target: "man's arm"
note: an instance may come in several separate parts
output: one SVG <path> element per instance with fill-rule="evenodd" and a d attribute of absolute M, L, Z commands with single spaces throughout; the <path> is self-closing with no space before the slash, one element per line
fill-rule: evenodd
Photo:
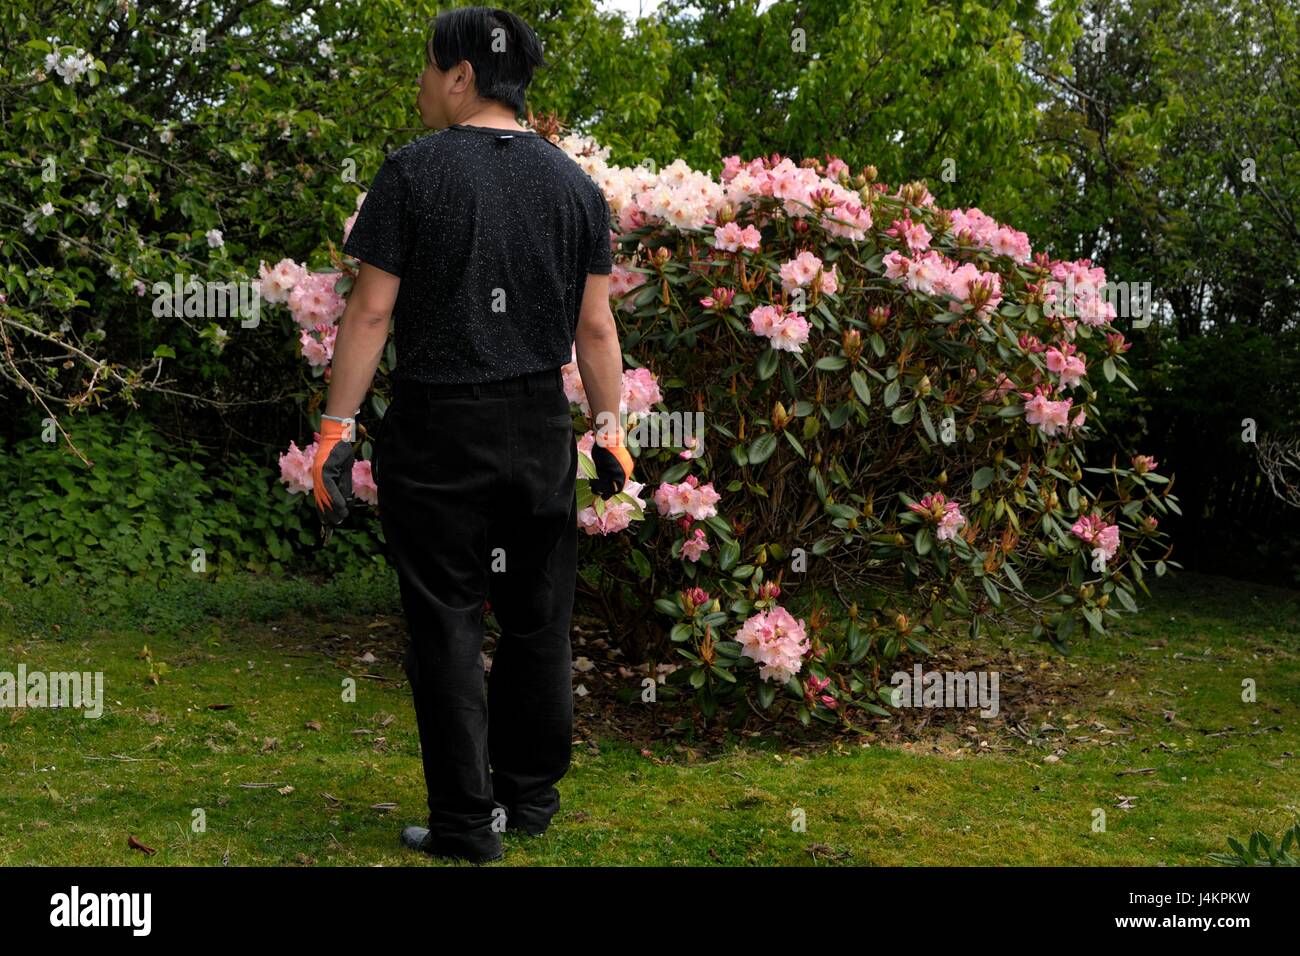
<path fill-rule="evenodd" d="M 331 379 L 325 406 L 325 415 L 340 418 L 354 417 L 369 389 L 386 343 L 392 311 L 400 285 L 400 277 L 363 262 L 341 318 L 331 364 Z M 332 524 L 341 521 L 347 514 L 346 500 L 351 491 L 352 442 L 356 429 L 332 418 L 323 418 L 312 470 L 314 500 L 322 514 L 329 512 Z"/>
<path fill-rule="evenodd" d="M 362 263 L 340 323 L 331 364 L 331 379 L 325 407 L 326 414 L 338 417 L 351 417 L 357 412 L 370 387 L 384 349 L 389 331 L 391 315 L 399 290 L 401 279 L 370 264 Z"/>
<path fill-rule="evenodd" d="M 618 493 L 631 475 L 634 461 L 623 446 L 623 434 L 619 408 L 622 374 L 622 355 L 616 327 L 609 305 L 609 275 L 588 274 L 575 337 L 576 360 L 588 401 L 595 435 L 592 457 L 599 476 L 592 488 L 603 498 Z"/>
<path fill-rule="evenodd" d="M 588 274 L 575 336 L 576 360 L 590 408 L 593 427 L 599 431 L 607 425 L 612 433 L 619 424 L 619 402 L 621 390 L 622 359 L 617 330 L 609 303 L 609 275 Z"/>

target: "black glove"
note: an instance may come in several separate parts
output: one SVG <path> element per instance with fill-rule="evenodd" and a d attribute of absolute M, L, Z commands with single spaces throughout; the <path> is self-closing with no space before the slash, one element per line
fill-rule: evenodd
<path fill-rule="evenodd" d="M 591 457 L 597 473 L 597 477 L 589 481 L 592 492 L 603 499 L 611 498 L 622 490 L 626 481 L 630 476 L 632 468 L 632 460 L 625 448 L 616 445 L 613 450 L 594 443 Z"/>
<path fill-rule="evenodd" d="M 335 526 L 341 524 L 349 514 L 347 500 L 353 494 L 352 475 L 354 456 L 351 440 L 345 440 L 346 433 L 340 423 L 325 419 L 322 423 L 321 436 L 313 466 L 313 493 L 323 522 Z"/>

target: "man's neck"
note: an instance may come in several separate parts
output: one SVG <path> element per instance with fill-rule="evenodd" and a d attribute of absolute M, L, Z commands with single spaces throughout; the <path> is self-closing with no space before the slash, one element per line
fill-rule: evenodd
<path fill-rule="evenodd" d="M 518 131 L 525 131 L 525 127 L 519 125 L 512 114 L 504 110 L 500 111 L 481 111 L 458 120 L 454 125 L 473 126 L 495 129 L 506 129 Z"/>

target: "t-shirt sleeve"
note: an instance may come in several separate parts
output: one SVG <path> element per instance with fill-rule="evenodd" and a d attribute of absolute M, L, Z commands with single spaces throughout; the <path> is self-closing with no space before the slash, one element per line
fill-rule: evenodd
<path fill-rule="evenodd" d="M 343 249 L 344 253 L 399 277 L 403 274 L 410 250 L 411 198 L 407 179 L 391 156 L 384 162 L 372 181 Z"/>
<path fill-rule="evenodd" d="M 591 256 L 587 269 L 588 274 L 609 275 L 612 269 L 612 257 L 610 241 L 610 209 L 603 193 L 598 187 L 595 191 L 599 212 Z"/>

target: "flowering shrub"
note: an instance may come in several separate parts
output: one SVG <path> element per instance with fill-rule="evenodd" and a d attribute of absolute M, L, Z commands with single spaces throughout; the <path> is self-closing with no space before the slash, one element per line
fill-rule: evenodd
<path fill-rule="evenodd" d="M 1101 293 L 1105 273 L 1087 261 L 1061 262 L 1031 248 L 1028 236 L 974 209 L 943 209 L 920 182 L 889 189 L 870 166 L 854 174 L 839 159 L 725 158 L 719 181 L 678 161 L 660 170 L 611 166 L 595 142 L 571 135 L 557 141 L 604 190 L 613 215 L 611 288 L 625 351 L 642 365 L 624 372 L 622 396 L 637 473 L 621 495 L 602 503 L 579 481 L 579 526 L 591 539 L 579 591 L 604 611 L 629 660 L 656 661 L 675 651 L 669 689 L 692 693 L 705 714 L 749 694 L 764 709 L 780 698 L 799 719 L 848 720 L 855 709 L 886 715 L 888 662 L 906 651 L 927 653 L 926 637 L 956 619 L 978 635 L 982 621 L 1016 615 L 1057 647 L 1135 607 L 1144 576 L 1172 565 L 1158 521 L 1178 504 L 1150 458 L 1089 468 L 1084 446 L 1101 418 L 1090 378 L 1129 381 L 1114 309 Z M 287 305 L 301 329 L 301 352 L 313 375 L 326 379 L 335 326 L 356 265 L 330 249 L 337 273 L 310 274 L 290 261 L 262 268 L 263 294 Z M 706 429 L 675 444 L 648 442 L 638 427 L 655 413 L 702 413 Z M 574 361 L 562 371 L 579 426 L 580 477 L 592 477 L 590 411 Z M 309 491 L 309 449 L 291 448 L 281 461 L 283 479 L 293 491 Z M 812 602 L 806 618 L 795 618 L 779 601 L 794 588 L 806 589 Z M 832 593 L 844 608 L 834 615 L 817 599 Z M 382 379 L 371 409 L 383 414 Z M 364 459 L 353 481 L 367 488 Z"/>

